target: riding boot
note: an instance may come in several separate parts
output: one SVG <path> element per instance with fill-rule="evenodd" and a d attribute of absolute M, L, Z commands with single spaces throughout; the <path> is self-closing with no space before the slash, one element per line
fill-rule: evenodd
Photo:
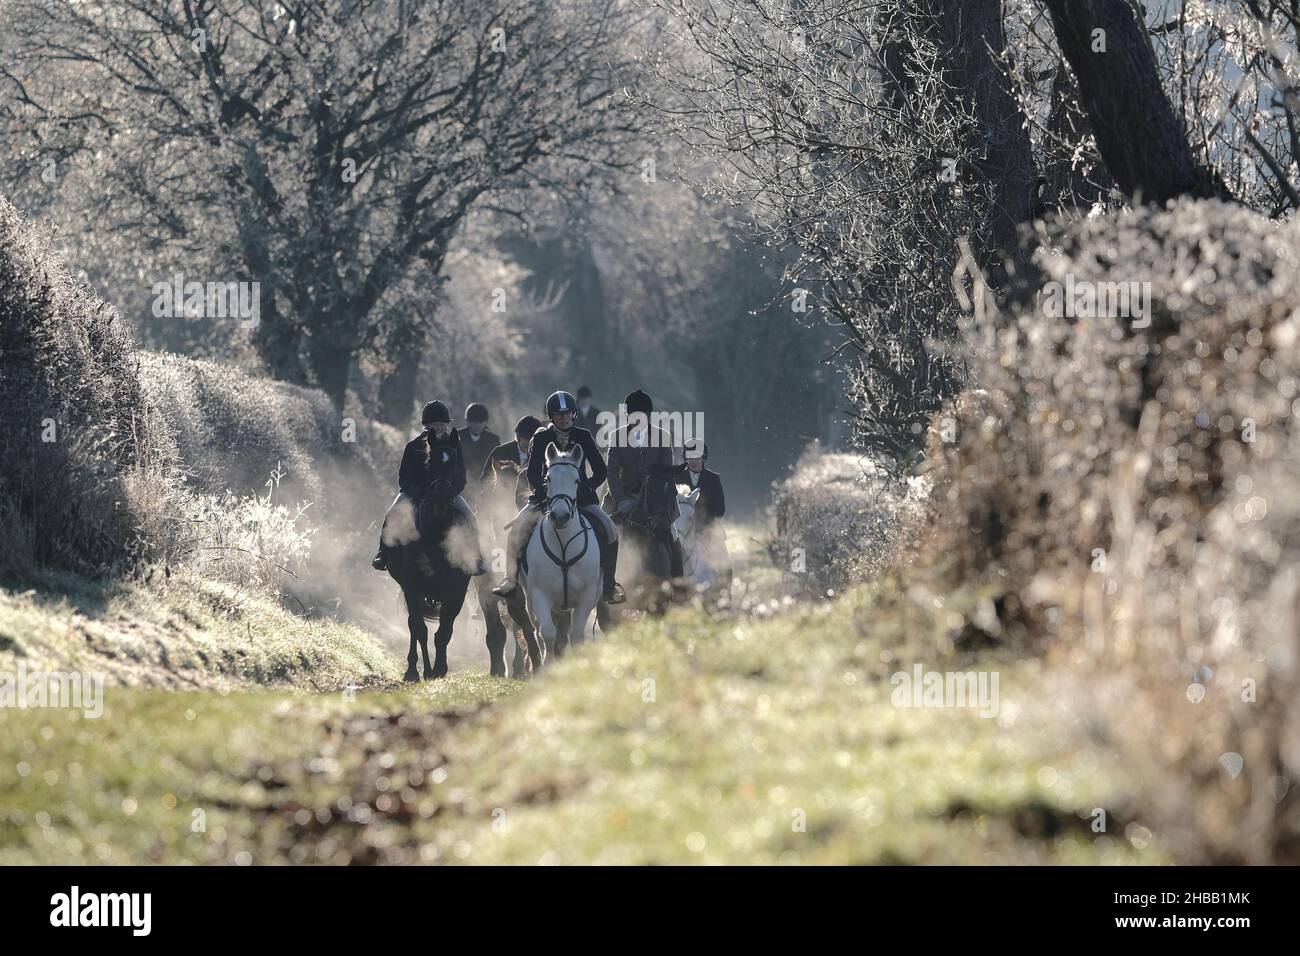
<path fill-rule="evenodd" d="M 615 575 L 619 546 L 619 542 L 616 540 L 611 542 L 606 542 L 601 550 L 602 576 L 604 584 L 602 599 L 606 604 L 619 604 L 626 602 L 626 595 L 622 587 L 615 581 Z"/>
<path fill-rule="evenodd" d="M 678 579 L 685 577 L 684 566 L 684 559 L 683 550 L 680 542 L 675 540 L 671 542 L 670 553 L 670 568 L 671 578 Z"/>
<path fill-rule="evenodd" d="M 512 523 L 506 544 L 507 560 L 507 572 L 502 582 L 492 589 L 492 593 L 500 597 L 507 598 L 513 597 L 518 587 L 518 572 L 522 557 L 537 523 L 541 519 L 541 514 L 527 505 L 516 517 Z"/>
<path fill-rule="evenodd" d="M 492 593 L 500 597 L 509 599 L 515 595 L 518 587 L 518 563 L 515 561 L 513 572 L 508 572 L 502 582 L 491 589 Z"/>

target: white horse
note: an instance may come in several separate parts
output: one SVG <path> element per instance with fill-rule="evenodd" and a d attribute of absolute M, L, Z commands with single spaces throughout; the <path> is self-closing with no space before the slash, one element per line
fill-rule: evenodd
<path fill-rule="evenodd" d="M 731 581 L 731 568 L 720 526 L 702 532 L 695 521 L 700 489 L 688 492 L 688 486 L 678 485 L 678 515 L 673 524 L 673 532 L 682 547 L 684 579 L 699 592 L 708 593 L 720 587 L 729 589 Z"/>
<path fill-rule="evenodd" d="M 603 590 L 597 532 L 578 508 L 577 496 L 583 458 L 582 448 L 575 446 L 565 453 L 552 444 L 547 447 L 546 503 L 543 517 L 538 522 L 525 549 L 526 569 L 521 569 L 520 584 L 527 596 L 528 608 L 538 631 L 542 634 L 547 652 L 563 653 L 566 644 L 583 642 L 586 624 Z M 559 633 L 556 618 L 569 611 L 563 632 Z"/>

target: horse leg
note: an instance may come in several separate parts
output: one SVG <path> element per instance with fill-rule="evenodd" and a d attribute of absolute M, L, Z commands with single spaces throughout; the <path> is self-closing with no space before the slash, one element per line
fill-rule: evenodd
<path fill-rule="evenodd" d="M 516 678 L 526 677 L 528 656 L 525 646 L 522 629 L 514 623 L 512 618 L 512 625 L 510 629 L 514 645 L 514 655 L 511 664 L 510 676 Z"/>
<path fill-rule="evenodd" d="M 575 643 L 582 643 L 585 639 L 585 633 L 587 624 L 597 603 L 598 594 L 594 594 L 591 601 L 580 601 L 579 605 L 573 612 L 573 619 L 571 629 Z"/>
<path fill-rule="evenodd" d="M 408 683 L 419 680 L 419 673 L 417 669 L 417 643 L 426 648 L 428 632 L 422 611 L 422 596 L 404 589 L 403 594 L 408 613 L 408 627 L 410 634 L 410 643 L 407 660 L 409 665 L 403 677 Z"/>
<path fill-rule="evenodd" d="M 599 601 L 596 606 L 596 622 L 600 629 L 602 636 L 608 635 L 613 631 L 616 624 L 616 616 L 610 606 L 603 601 Z"/>
<path fill-rule="evenodd" d="M 580 604 L 568 613 L 568 627 L 570 644 L 577 646 L 584 644 L 586 639 L 585 627 L 587 616 L 582 613 L 582 608 Z"/>
<path fill-rule="evenodd" d="M 513 621 L 523 633 L 524 640 L 522 645 L 516 636 L 516 652 L 513 677 L 525 677 L 525 667 L 524 646 L 527 651 L 527 657 L 534 671 L 538 670 L 542 665 L 542 651 L 537 639 L 537 634 L 522 596 L 517 596 L 507 602 L 507 608 Z"/>
<path fill-rule="evenodd" d="M 458 588 L 443 601 L 438 628 L 435 634 L 435 660 L 431 676 L 426 666 L 426 677 L 440 678 L 448 674 L 447 648 L 452 638 L 454 623 L 464 604 L 468 585 L 467 579 L 464 588 Z"/>
<path fill-rule="evenodd" d="M 558 652 L 555 646 L 556 638 L 556 630 L 550 603 L 546 596 L 539 593 L 529 595 L 529 609 L 534 621 L 535 628 L 542 638 L 542 659 Z M 537 662 L 534 657 L 534 668 Z"/>
<path fill-rule="evenodd" d="M 503 677 L 507 675 L 504 654 L 506 639 L 506 629 L 502 622 L 496 598 L 485 585 L 481 584 L 477 578 L 474 585 L 479 607 L 482 611 L 486 629 L 486 642 L 490 660 L 490 675 Z"/>
<path fill-rule="evenodd" d="M 551 615 L 555 637 L 554 642 L 554 648 L 557 656 L 563 656 L 569 645 L 569 617 L 571 613 L 560 610 L 553 610 Z"/>

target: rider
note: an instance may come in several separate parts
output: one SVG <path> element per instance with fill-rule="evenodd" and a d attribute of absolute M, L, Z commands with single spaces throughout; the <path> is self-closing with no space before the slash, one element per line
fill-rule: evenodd
<path fill-rule="evenodd" d="M 598 417 L 601 411 L 592 404 L 592 392 L 588 386 L 584 385 L 577 390 L 577 410 L 575 414 L 575 426 L 589 430 L 595 437 L 599 428 Z"/>
<path fill-rule="evenodd" d="M 521 418 L 516 425 L 514 440 L 498 445 L 484 463 L 479 479 L 482 496 L 506 500 L 508 492 L 515 495 L 515 510 L 522 508 L 528 489 L 526 476 L 532 437 L 542 424 L 535 416 L 528 415 Z"/>
<path fill-rule="evenodd" d="M 614 432 L 610 439 L 606 507 L 610 514 L 624 521 L 632 512 L 646 479 L 652 472 L 679 473 L 682 464 L 678 448 L 674 447 L 671 433 L 651 423 L 653 404 L 651 397 L 643 390 L 637 389 L 627 395 L 623 404 L 629 423 Z M 672 547 L 672 572 L 674 576 L 681 576 L 682 558 L 679 544 L 674 540 Z"/>
<path fill-rule="evenodd" d="M 446 480 L 450 485 L 454 508 L 470 531 L 478 552 L 478 533 L 474 514 L 461 494 L 466 484 L 464 459 L 459 446 L 459 437 L 451 426 L 448 408 L 442 401 L 432 401 L 424 406 L 421 419 L 426 430 L 406 445 L 399 471 L 399 494 L 385 515 L 385 521 L 403 497 L 418 499 L 435 480 Z M 381 532 L 380 547 L 371 564 L 377 570 L 387 570 L 387 549 Z M 480 551 L 476 554 L 473 575 L 482 575 L 487 569 Z"/>
<path fill-rule="evenodd" d="M 594 491 L 606 477 L 606 465 L 590 431 L 573 425 L 576 399 L 567 391 L 557 391 L 547 398 L 545 411 L 552 424 L 535 431 L 530 444 L 527 473 L 531 496 L 512 523 L 506 547 L 507 573 L 503 582 L 492 590 L 500 597 L 511 597 L 516 589 L 518 564 L 545 506 L 546 449 L 553 443 L 562 452 L 575 445 L 582 448 L 584 461 L 582 471 L 590 470 L 590 478 L 580 474 L 577 505 L 587 517 L 596 533 L 600 551 L 603 586 L 602 600 L 608 604 L 620 604 L 626 599 L 622 588 L 614 581 L 618 550 L 618 533 L 610 519 L 600 508 Z"/>
<path fill-rule="evenodd" d="M 458 435 L 471 490 L 476 498 L 480 488 L 480 477 L 486 461 L 500 441 L 499 436 L 488 430 L 489 412 L 484 404 L 476 402 L 470 404 L 465 411 L 466 427 L 458 430 Z"/>
<path fill-rule="evenodd" d="M 684 451 L 687 468 L 687 479 L 692 490 L 700 489 L 699 511 L 701 529 L 706 528 L 725 514 L 725 499 L 720 474 L 704 467 L 708 457 L 708 445 L 701 439 L 692 439 L 686 443 Z"/>

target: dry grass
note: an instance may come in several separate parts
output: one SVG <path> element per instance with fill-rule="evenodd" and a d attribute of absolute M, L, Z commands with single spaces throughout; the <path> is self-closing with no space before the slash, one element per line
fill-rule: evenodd
<path fill-rule="evenodd" d="M 1024 650 L 1067 660 L 1094 680 L 1081 680 L 1077 707 L 1094 715 L 1098 730 L 1148 770 L 1146 797 L 1182 860 L 1255 863 L 1300 861 L 1300 717 L 1296 681 L 1300 498 L 1294 478 L 1300 465 L 1300 432 L 1293 422 L 1300 382 L 1300 226 L 1272 224 L 1240 209 L 1215 203 L 1185 203 L 1051 228 L 1038 237 L 1037 270 L 1008 309 L 973 323 L 968 333 L 982 391 L 969 393 L 935 421 L 928 440 L 935 489 L 921 562 L 942 586 L 983 587 L 994 593 L 1002 638 L 1013 632 Z M 1127 318 L 1052 318 L 1032 298 L 1042 282 L 1066 279 L 1151 283 L 1151 324 L 1143 329 Z"/>

